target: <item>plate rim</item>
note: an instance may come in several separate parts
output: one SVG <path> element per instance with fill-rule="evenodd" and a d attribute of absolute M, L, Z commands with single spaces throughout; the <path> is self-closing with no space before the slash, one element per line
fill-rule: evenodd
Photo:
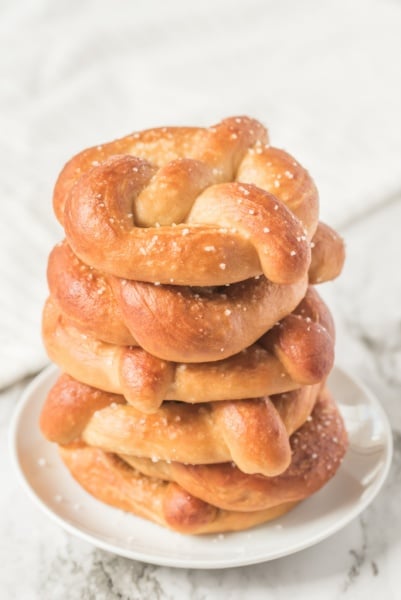
<path fill-rule="evenodd" d="M 342 529 L 363 512 L 379 493 L 388 475 L 392 461 L 393 449 L 393 442 L 391 426 L 386 413 L 380 402 L 370 388 L 361 380 L 339 365 L 335 365 L 330 375 L 336 373 L 343 376 L 360 389 L 368 400 L 378 412 L 385 432 L 385 460 L 368 493 L 363 498 L 330 526 L 325 528 L 303 542 L 295 543 L 289 548 L 278 551 L 272 555 L 261 555 L 246 559 L 243 555 L 220 560 L 215 558 L 207 560 L 193 558 L 177 557 L 171 558 L 167 556 L 125 548 L 103 540 L 68 522 L 46 503 L 33 488 L 24 474 L 23 470 L 18 457 L 18 436 L 20 420 L 26 406 L 35 400 L 35 391 L 55 374 L 60 371 L 56 365 L 49 364 L 29 382 L 23 391 L 10 421 L 8 443 L 14 470 L 17 474 L 20 483 L 35 505 L 55 523 L 70 534 L 75 536 L 96 547 L 123 557 L 155 565 L 176 568 L 203 569 L 219 569 L 234 568 L 267 562 L 291 555 L 313 546 L 326 539 Z"/>

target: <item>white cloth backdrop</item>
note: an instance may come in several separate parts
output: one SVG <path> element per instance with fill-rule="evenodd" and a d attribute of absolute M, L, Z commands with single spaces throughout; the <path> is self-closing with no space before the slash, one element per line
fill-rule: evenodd
<path fill-rule="evenodd" d="M 339 229 L 356 218 L 363 209 L 391 202 L 401 187 L 401 141 L 400 132 L 401 90 L 401 3 L 396 0 L 302 0 L 205 0 L 196 3 L 183 1 L 61 0 L 3 0 L 0 4 L 0 154 L 1 166 L 0 189 L 0 388 L 45 365 L 46 359 L 40 340 L 40 310 L 46 295 L 45 269 L 48 251 L 63 236 L 51 212 L 52 185 L 65 160 L 82 148 L 151 126 L 181 124 L 207 125 L 233 114 L 249 114 L 267 123 L 274 144 L 289 150 L 310 170 L 320 189 L 322 217 Z"/>

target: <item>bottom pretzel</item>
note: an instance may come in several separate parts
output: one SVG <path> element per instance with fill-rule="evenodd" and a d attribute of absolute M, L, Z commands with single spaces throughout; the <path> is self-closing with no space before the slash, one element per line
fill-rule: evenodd
<path fill-rule="evenodd" d="M 72 475 L 85 490 L 103 502 L 182 533 L 191 534 L 201 534 L 243 530 L 274 519 L 288 512 L 301 500 L 308 497 L 322 487 L 336 472 L 346 451 L 347 439 L 345 428 L 336 406 L 328 392 L 324 390 L 320 395 L 311 418 L 292 437 L 293 460 L 288 470 L 279 476 L 269 478 L 243 474 L 229 463 L 220 465 L 188 467 L 184 465 L 163 463 L 153 471 L 160 477 L 153 477 L 150 469 L 147 475 L 128 464 L 130 457 L 121 458 L 116 455 L 77 441 L 60 448 L 61 457 Z M 146 472 L 145 465 L 139 461 L 139 468 Z"/>

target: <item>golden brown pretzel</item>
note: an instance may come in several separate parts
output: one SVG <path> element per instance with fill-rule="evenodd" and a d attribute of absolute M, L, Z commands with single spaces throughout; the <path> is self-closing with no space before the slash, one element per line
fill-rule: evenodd
<path fill-rule="evenodd" d="M 60 448 L 61 457 L 75 479 L 91 494 L 102 501 L 183 533 L 195 534 L 241 530 L 278 517 L 288 511 L 300 500 L 310 496 L 326 483 L 335 473 L 346 450 L 347 440 L 343 424 L 334 404 L 325 391 L 320 397 L 314 409 L 311 420 L 292 436 L 291 442 L 294 453 L 290 467 L 281 475 L 271 478 L 245 475 L 229 464 L 193 467 L 172 463 L 154 463 L 131 457 L 125 458 L 134 465 L 138 463 L 140 471 L 150 472 L 145 476 L 114 455 L 78 442 Z M 172 479 L 183 480 L 187 488 L 162 479 Z M 193 488 L 202 499 L 188 491 Z"/>
<path fill-rule="evenodd" d="M 120 335 L 124 344 L 137 344 L 155 356 L 167 360 L 183 362 L 198 362 L 219 360 L 237 353 L 254 342 L 278 321 L 293 310 L 305 294 L 307 285 L 306 280 L 285 286 L 271 283 L 263 276 L 216 289 L 169 286 L 156 286 L 149 283 L 107 278 L 79 262 L 65 244 L 54 249 L 49 260 L 48 279 L 51 292 L 63 312 L 75 321 L 81 322 L 83 330 L 105 341 L 115 342 Z M 132 335 L 129 340 L 126 327 Z"/>
<path fill-rule="evenodd" d="M 265 477 L 258 475 L 246 475 L 233 465 L 225 463 L 214 465 L 189 465 L 173 462 L 169 463 L 161 461 L 153 462 L 148 459 L 122 455 L 123 459 L 136 469 L 148 476 L 176 482 L 194 496 L 225 510 L 246 511 L 260 511 L 283 503 L 299 501 L 320 489 L 336 472 L 344 456 L 347 446 L 347 435 L 342 418 L 328 390 L 324 389 L 320 393 L 312 413 L 308 419 L 291 437 L 292 457 L 290 467 L 283 473 L 275 477 Z"/>
<path fill-rule="evenodd" d="M 232 461 L 243 471 L 249 473 L 261 473 L 268 476 L 279 474 L 287 468 L 291 459 L 289 436 L 303 424 L 313 408 L 320 386 L 308 386 L 292 392 L 288 392 L 283 400 L 277 403 L 278 409 L 269 397 L 250 400 L 227 401 L 194 405 L 179 403 L 166 403 L 154 414 L 146 415 L 127 404 L 122 396 L 107 393 L 85 385 L 63 374 L 50 391 L 41 413 L 41 428 L 45 437 L 60 444 L 66 444 L 80 436 L 88 444 L 114 453 L 197 464 L 209 464 Z"/>
<path fill-rule="evenodd" d="M 98 499 L 112 506 L 145 518 L 179 532 L 189 534 L 203 534 L 242 530 L 279 517 L 294 507 L 295 503 L 287 503 L 260 511 L 242 512 L 221 510 L 196 498 L 176 484 L 144 476 L 129 466 L 115 455 L 107 453 L 81 443 L 74 443 L 59 448 L 61 457 L 71 474 L 84 489 Z"/>
<path fill-rule="evenodd" d="M 291 157 L 282 151 L 265 146 L 267 134 L 258 122 L 243 118 L 231 118 L 210 129 L 173 128 L 169 130 L 152 130 L 86 151 L 73 159 L 62 172 L 56 185 L 53 203 L 75 253 L 88 264 L 120 277 L 137 280 L 199 286 L 220 285 L 242 280 L 264 273 L 271 281 L 284 284 L 292 283 L 305 277 L 310 261 L 309 242 L 317 226 L 318 198 L 316 188 L 306 171 Z M 259 182 L 259 187 L 252 184 L 254 179 Z"/>
<path fill-rule="evenodd" d="M 334 328 L 329 311 L 313 288 L 309 288 L 307 294 L 295 311 L 260 339 L 258 343 L 232 357 L 212 363 L 182 364 L 168 362 L 157 358 L 138 347 L 129 347 L 106 344 L 84 333 L 66 320 L 50 298 L 46 304 L 43 315 L 43 338 L 49 357 L 65 372 L 82 382 L 110 392 L 124 395 L 128 403 L 147 413 L 156 411 L 164 400 L 177 400 L 194 403 L 254 397 L 275 394 L 322 381 L 328 374 L 333 364 L 334 356 Z"/>
<path fill-rule="evenodd" d="M 124 345 L 137 345 L 136 336 L 143 347 L 151 353 L 164 359 L 182 362 L 218 360 L 231 355 L 250 345 L 280 318 L 291 311 L 301 299 L 305 290 L 304 285 L 287 286 L 283 287 L 268 283 L 263 277 L 216 290 L 152 285 L 138 282 L 128 282 L 108 277 L 81 262 L 73 253 L 68 244 L 64 242 L 55 247 L 49 257 L 48 270 L 48 280 L 51 293 L 63 313 L 87 334 L 109 343 Z"/>

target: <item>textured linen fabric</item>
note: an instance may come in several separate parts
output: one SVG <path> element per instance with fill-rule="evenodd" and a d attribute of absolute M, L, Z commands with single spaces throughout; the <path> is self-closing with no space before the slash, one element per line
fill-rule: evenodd
<path fill-rule="evenodd" d="M 310 170 L 320 190 L 322 218 L 340 229 L 362 213 L 393 201 L 401 187 L 400 105 L 401 3 L 394 0 L 337 0 L 272 1 L 260 0 L 208 0 L 198 3 L 150 0 L 146 2 L 46 0 L 11 0 L 0 3 L 0 157 L 1 163 L 0 194 L 0 388 L 42 367 L 47 362 L 40 338 L 40 311 L 47 293 L 45 277 L 47 254 L 63 234 L 52 213 L 51 196 L 55 178 L 67 159 L 86 146 L 107 141 L 136 129 L 169 124 L 209 125 L 229 115 L 248 114 L 260 119 L 269 127 L 273 144 L 288 149 Z"/>

